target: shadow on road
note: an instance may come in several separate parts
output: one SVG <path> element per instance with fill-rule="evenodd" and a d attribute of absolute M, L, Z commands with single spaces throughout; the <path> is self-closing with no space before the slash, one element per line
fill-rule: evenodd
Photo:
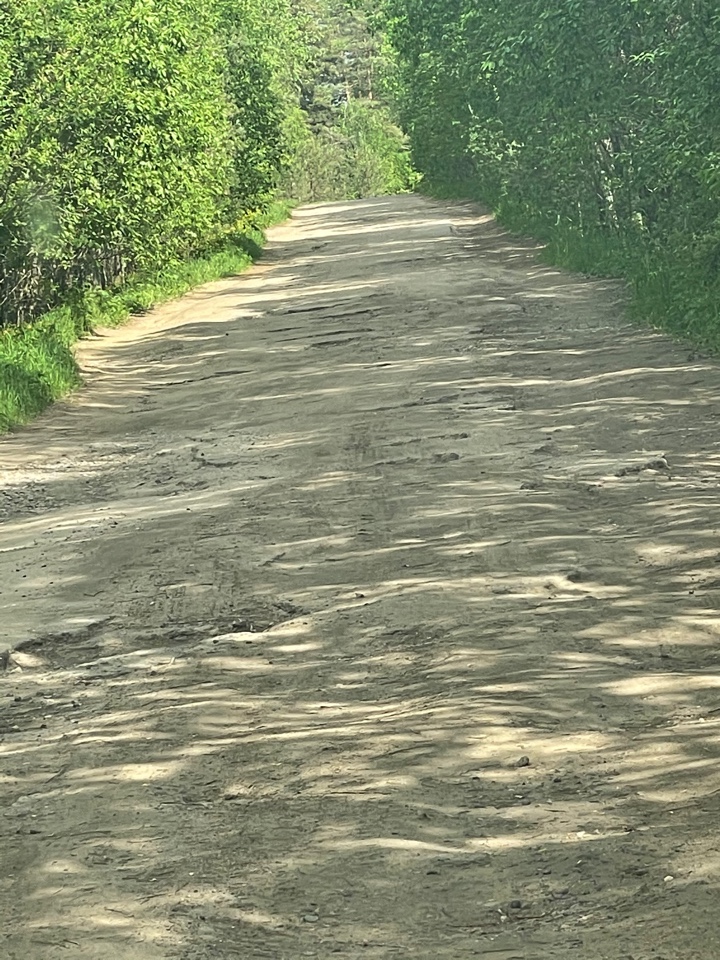
<path fill-rule="evenodd" d="M 123 958 L 433 957 L 551 958 L 714 958 L 719 954 L 713 907 L 718 896 L 719 597 L 717 367 L 622 319 L 622 290 L 612 283 L 580 279 L 537 264 L 532 244 L 512 239 L 473 207 L 452 208 L 409 197 L 303 209 L 276 237 L 258 271 L 199 291 L 88 349 L 89 386 L 82 395 L 0 444 L 2 540 L 0 612 L 14 646 L 0 690 L 5 879 L 0 881 L 5 956 Z"/>

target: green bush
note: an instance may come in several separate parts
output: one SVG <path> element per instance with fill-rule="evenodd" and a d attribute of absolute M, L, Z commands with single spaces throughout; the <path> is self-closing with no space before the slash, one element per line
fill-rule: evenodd
<path fill-rule="evenodd" d="M 288 188 L 295 197 L 308 201 L 353 199 L 412 191 L 418 179 L 411 162 L 408 143 L 403 133 L 389 118 L 385 111 L 368 102 L 354 101 L 343 108 L 343 113 L 337 124 L 319 128 L 316 132 L 306 131 L 303 148 L 297 152 L 288 177 Z"/>
<path fill-rule="evenodd" d="M 33 0 L 4 0 L 0 6 L 0 326 L 30 320 L 92 286 L 109 290 L 134 274 L 201 253 L 222 239 L 226 229 L 247 211 L 268 202 L 285 162 L 284 116 L 291 108 L 289 65 L 298 55 L 291 0 L 276 0 L 269 9 L 261 0 L 163 0 L 86 0 L 79 4 Z"/>
<path fill-rule="evenodd" d="M 399 58 L 400 115 L 410 135 L 414 161 L 433 189 L 459 189 L 483 198 L 512 229 L 529 232 L 547 243 L 547 256 L 577 269 L 626 277 L 634 285 L 638 314 L 708 344 L 720 345 L 717 280 L 720 257 L 720 9 L 708 2 L 687 4 L 678 0 L 611 0 L 598 6 L 573 0 L 455 0 L 450 5 L 431 0 L 383 0 L 387 26 Z"/>

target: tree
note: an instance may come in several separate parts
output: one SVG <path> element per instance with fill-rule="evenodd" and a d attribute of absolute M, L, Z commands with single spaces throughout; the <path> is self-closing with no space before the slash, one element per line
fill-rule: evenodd
<path fill-rule="evenodd" d="M 663 300 L 661 310 L 683 329 L 692 328 L 694 312 L 720 326 L 716 264 L 720 261 L 720 102 L 717 96 L 720 67 L 720 9 L 708 0 L 612 0 L 599 6 L 572 0 L 384 0 L 387 31 L 400 59 L 401 115 L 411 138 L 413 158 L 432 186 L 473 191 L 495 206 L 507 222 L 549 240 L 578 266 L 578 252 L 588 252 L 581 264 L 591 269 L 610 269 L 632 277 L 645 296 Z"/>

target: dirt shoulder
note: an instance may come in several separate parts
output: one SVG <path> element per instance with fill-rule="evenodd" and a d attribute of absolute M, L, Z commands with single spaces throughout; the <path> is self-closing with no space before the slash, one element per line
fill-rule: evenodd
<path fill-rule="evenodd" d="M 246 276 L 219 282 L 81 347 L 88 387 L 0 445 L 0 649 L 13 648 L 0 677 L 0 955 L 11 960 L 251 960 L 311 957 L 530 960 L 716 960 L 720 797 L 719 366 L 626 321 L 621 287 L 578 278 L 538 264 L 531 245 L 515 241 L 473 208 L 406 197 L 304 208 L 272 235 L 265 261 Z"/>

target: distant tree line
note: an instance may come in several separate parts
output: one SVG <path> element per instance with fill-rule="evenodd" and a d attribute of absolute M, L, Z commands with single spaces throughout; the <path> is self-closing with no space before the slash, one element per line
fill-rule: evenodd
<path fill-rule="evenodd" d="M 306 126 L 304 147 L 297 151 L 290 168 L 285 191 L 302 200 L 343 199 L 405 191 L 413 187 L 418 179 L 411 165 L 408 145 L 392 111 L 394 62 L 378 21 L 371 16 L 375 5 L 366 0 L 306 0 L 304 37 L 309 55 L 300 82 L 300 101 Z"/>

